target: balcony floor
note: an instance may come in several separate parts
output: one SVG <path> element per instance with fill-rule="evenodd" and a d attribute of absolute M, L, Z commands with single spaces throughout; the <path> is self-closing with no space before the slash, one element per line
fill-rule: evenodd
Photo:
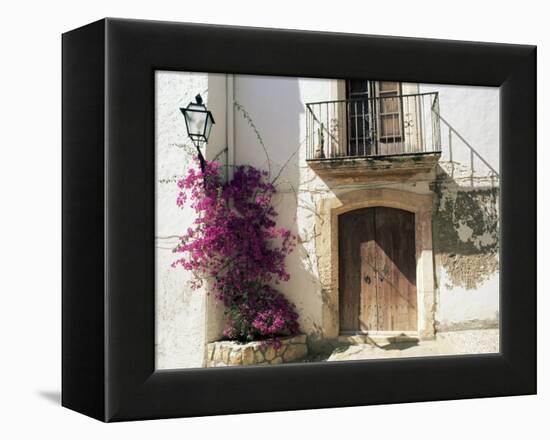
<path fill-rule="evenodd" d="M 426 153 L 410 153 L 382 156 L 354 157 L 341 157 L 307 160 L 308 165 L 324 180 L 336 180 L 344 182 L 362 182 L 374 180 L 402 180 L 417 174 L 427 173 L 432 171 L 435 167 L 441 155 L 441 152 L 428 152 Z"/>

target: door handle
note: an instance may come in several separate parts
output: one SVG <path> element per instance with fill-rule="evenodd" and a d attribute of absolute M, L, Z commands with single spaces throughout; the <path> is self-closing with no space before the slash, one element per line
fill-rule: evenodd
<path fill-rule="evenodd" d="M 368 275 L 364 277 L 364 281 L 368 284 L 372 283 L 371 282 L 371 280 L 370 275 L 369 277 Z"/>

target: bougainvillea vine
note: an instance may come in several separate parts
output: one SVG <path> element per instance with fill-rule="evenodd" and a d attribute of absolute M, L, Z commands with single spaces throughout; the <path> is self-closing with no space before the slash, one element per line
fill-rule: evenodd
<path fill-rule="evenodd" d="M 191 167 L 186 176 L 177 182 L 179 192 L 176 202 L 180 208 L 188 204 L 197 214 L 193 225 L 180 238 L 180 242 L 173 251 L 184 255 L 173 263 L 174 267 L 181 266 L 195 274 L 193 288 L 199 288 L 208 278 L 215 297 L 225 305 L 227 318 L 224 333 L 226 338 L 243 342 L 254 340 L 271 340 L 277 342 L 278 337 L 297 334 L 299 330 L 295 306 L 286 299 L 284 295 L 272 286 L 289 279 L 285 264 L 285 257 L 295 248 L 296 238 L 288 229 L 276 226 L 277 213 L 271 203 L 277 189 L 268 180 L 268 173 L 249 166 L 240 166 L 235 169 L 233 177 L 228 182 L 223 182 L 221 164 L 208 160 L 203 174 L 197 167 Z"/>

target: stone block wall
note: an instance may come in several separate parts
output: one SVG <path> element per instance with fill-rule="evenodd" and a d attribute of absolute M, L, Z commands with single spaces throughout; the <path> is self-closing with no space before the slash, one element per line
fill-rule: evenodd
<path fill-rule="evenodd" d="M 288 363 L 298 361 L 307 356 L 308 352 L 306 341 L 306 335 L 299 335 L 294 337 L 284 338 L 280 338 L 281 346 L 278 348 L 258 341 L 242 344 L 232 341 L 221 341 L 213 342 L 208 344 L 207 362 L 207 367 L 250 365 L 260 365 Z"/>

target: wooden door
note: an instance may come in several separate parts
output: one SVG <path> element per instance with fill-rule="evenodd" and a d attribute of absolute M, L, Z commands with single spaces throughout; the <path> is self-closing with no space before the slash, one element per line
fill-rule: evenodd
<path fill-rule="evenodd" d="M 416 271 L 414 227 L 414 214 L 403 210 L 382 207 L 358 209 L 339 216 L 339 282 L 340 329 L 342 333 L 376 331 L 412 331 L 417 330 Z"/>

